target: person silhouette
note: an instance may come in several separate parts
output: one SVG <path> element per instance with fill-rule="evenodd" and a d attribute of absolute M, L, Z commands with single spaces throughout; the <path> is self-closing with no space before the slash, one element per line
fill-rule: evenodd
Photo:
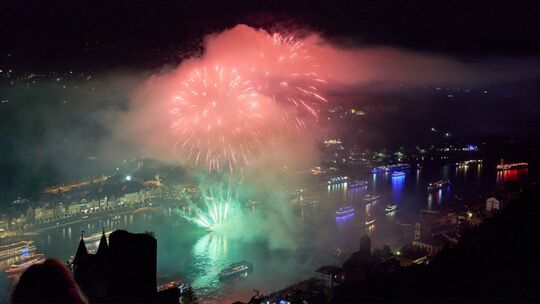
<path fill-rule="evenodd" d="M 82 293 L 69 270 L 61 261 L 53 259 L 47 259 L 44 263 L 32 265 L 22 274 L 11 296 L 11 303 L 64 303 L 87 304 L 88 302 L 86 298 Z"/>

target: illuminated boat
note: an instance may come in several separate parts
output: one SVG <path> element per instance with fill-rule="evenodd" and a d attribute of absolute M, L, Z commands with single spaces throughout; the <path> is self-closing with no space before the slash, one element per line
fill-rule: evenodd
<path fill-rule="evenodd" d="M 386 213 L 390 213 L 394 212 L 397 208 L 397 204 L 388 204 L 385 208 Z"/>
<path fill-rule="evenodd" d="M 477 160 L 473 159 L 472 160 L 468 160 L 459 162 L 456 163 L 456 166 L 460 167 L 464 167 L 469 165 L 472 164 L 480 164 L 484 161 L 480 159 Z"/>
<path fill-rule="evenodd" d="M 496 170 L 499 171 L 503 171 L 507 170 L 524 168 L 528 167 L 528 163 L 524 162 L 517 163 L 513 163 L 505 164 L 503 160 L 502 159 L 500 164 L 496 166 Z"/>
<path fill-rule="evenodd" d="M 349 205 L 350 206 L 343 206 L 338 209 L 335 213 L 336 217 L 340 217 L 348 215 L 353 214 L 355 211 L 353 207 Z"/>
<path fill-rule="evenodd" d="M 178 288 L 180 291 L 180 293 L 182 293 L 188 290 L 190 286 L 186 283 L 180 280 L 174 280 L 157 286 L 157 291 L 159 292 L 165 290 L 174 288 Z"/>
<path fill-rule="evenodd" d="M 371 173 L 377 174 L 378 173 L 383 173 L 390 172 L 390 168 L 389 168 L 386 166 L 380 166 L 373 168 L 371 171 Z"/>
<path fill-rule="evenodd" d="M 401 171 L 408 170 L 412 167 L 408 164 L 404 164 L 398 163 L 399 164 L 395 164 L 387 166 L 392 172 L 397 171 Z"/>
<path fill-rule="evenodd" d="M 312 199 L 303 199 L 298 205 L 299 208 L 303 208 L 316 206 L 318 204 L 318 200 Z"/>
<path fill-rule="evenodd" d="M 348 177 L 346 176 L 334 176 L 336 177 L 331 177 L 327 182 L 328 185 L 335 185 L 344 183 L 348 181 Z"/>
<path fill-rule="evenodd" d="M 218 275 L 219 279 L 223 280 L 242 274 L 246 274 L 251 271 L 253 270 L 253 264 L 244 260 L 236 263 L 231 264 L 222 270 L 220 271 Z"/>
<path fill-rule="evenodd" d="M 366 194 L 362 199 L 362 201 L 367 203 L 375 201 L 379 199 L 380 197 L 379 195 L 375 194 Z"/>
<path fill-rule="evenodd" d="M 20 241 L 14 243 L 0 246 L 0 259 L 7 259 L 18 256 L 31 254 L 35 252 L 36 248 L 33 241 Z"/>
<path fill-rule="evenodd" d="M 348 183 L 348 187 L 351 188 L 357 188 L 364 187 L 368 186 L 368 182 L 364 180 L 352 180 L 352 181 Z"/>
<path fill-rule="evenodd" d="M 41 263 L 45 261 L 45 255 L 43 254 L 34 254 L 26 258 L 25 258 L 17 262 L 12 265 L 7 269 L 6 270 L 7 273 L 12 273 L 21 272 L 23 271 L 32 265 Z"/>
<path fill-rule="evenodd" d="M 384 166 L 380 166 L 376 167 L 371 170 L 371 173 L 385 173 L 399 171 L 403 171 L 411 169 L 411 167 L 409 164 L 405 164 L 400 163 L 396 164 L 393 164 Z"/>
<path fill-rule="evenodd" d="M 440 180 L 436 182 L 432 183 L 429 183 L 428 187 L 427 187 L 429 191 L 433 191 L 438 190 L 450 185 L 450 181 L 446 179 L 442 180 Z"/>
<path fill-rule="evenodd" d="M 375 224 L 375 218 L 368 218 L 367 220 L 366 218 L 365 225 L 367 227 L 369 227 Z"/>
<path fill-rule="evenodd" d="M 397 172 L 392 172 L 391 176 L 394 177 L 400 177 L 405 176 L 405 172 L 399 171 L 395 171 Z"/>

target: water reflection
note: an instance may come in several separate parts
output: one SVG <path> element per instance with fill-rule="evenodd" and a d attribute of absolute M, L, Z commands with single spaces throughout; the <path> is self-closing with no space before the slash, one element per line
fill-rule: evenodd
<path fill-rule="evenodd" d="M 427 208 L 428 210 L 432 210 L 433 202 L 434 198 L 432 197 L 434 197 L 433 193 L 429 192 L 431 193 L 428 193 L 427 204 Z"/>
<path fill-rule="evenodd" d="M 402 199 L 405 182 L 405 176 L 392 176 L 391 180 L 392 194 L 392 199 L 398 203 L 401 203 Z"/>
<path fill-rule="evenodd" d="M 477 188 L 480 187 L 481 183 L 481 179 L 483 168 L 483 164 L 481 161 L 479 164 L 478 162 L 476 169 L 477 169 L 476 176 L 476 186 Z"/>
<path fill-rule="evenodd" d="M 459 177 L 461 176 L 462 177 L 466 179 L 468 175 L 470 165 L 458 165 L 457 167 L 456 165 L 455 175 Z"/>
<path fill-rule="evenodd" d="M 200 271 L 198 271 L 198 276 L 194 277 L 192 284 L 194 288 L 214 289 L 218 287 L 219 283 L 218 274 L 227 264 L 227 257 L 228 253 L 227 246 L 227 238 L 223 236 L 212 233 L 209 233 L 200 238 L 193 247 L 193 266 Z"/>
<path fill-rule="evenodd" d="M 371 186 L 373 191 L 376 191 L 377 189 L 377 174 L 373 173 L 375 174 L 372 174 L 371 181 Z"/>
<path fill-rule="evenodd" d="M 337 224 L 339 228 L 343 228 L 344 225 L 353 221 L 354 216 L 355 218 L 355 213 L 351 213 L 351 214 L 336 217 L 336 224 Z"/>
<path fill-rule="evenodd" d="M 518 181 L 526 179 L 526 178 L 528 174 L 528 168 L 523 168 L 521 169 L 514 169 L 501 171 L 497 171 L 496 180 L 496 184 L 497 188 L 502 188 L 506 182 L 518 182 Z"/>
<path fill-rule="evenodd" d="M 442 175 L 443 179 L 449 179 L 450 170 L 450 166 L 452 166 L 448 164 L 444 166 L 443 165 L 442 171 Z"/>

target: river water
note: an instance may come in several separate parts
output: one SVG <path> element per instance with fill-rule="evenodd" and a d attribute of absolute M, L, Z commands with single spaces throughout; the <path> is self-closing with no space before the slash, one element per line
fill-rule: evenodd
<path fill-rule="evenodd" d="M 300 226 L 308 228 L 306 233 L 295 234 L 297 245 L 295 249 L 270 249 L 265 239 L 254 240 L 234 239 L 200 230 L 178 217 L 177 213 L 169 208 L 147 213 L 125 215 L 115 220 L 111 218 L 76 224 L 51 230 L 35 238 L 37 252 L 45 253 L 47 257 L 55 257 L 66 260 L 75 253 L 82 229 L 88 235 L 100 232 L 103 226 L 108 230 L 125 229 L 131 232 L 153 231 L 158 241 L 158 283 L 180 278 L 190 283 L 201 298 L 212 302 L 246 300 L 251 296 L 253 289 L 260 289 L 263 293 L 282 288 L 313 275 L 315 269 L 322 265 L 340 263 L 333 252 L 340 247 L 346 254 L 356 250 L 359 238 L 367 232 L 372 238 L 373 248 L 388 244 L 395 249 L 402 245 L 395 229 L 397 223 L 413 223 L 420 210 L 439 210 L 451 204 L 479 200 L 479 194 L 488 193 L 503 185 L 505 181 L 526 182 L 530 177 L 532 168 L 499 172 L 493 171 L 493 164 L 486 163 L 459 168 L 452 164 L 428 167 L 421 170 L 412 170 L 403 177 L 393 177 L 388 174 L 366 174 L 357 177 L 369 181 L 368 188 L 348 190 L 347 185 L 331 186 L 316 184 L 306 186 L 306 191 L 318 197 L 318 205 L 292 211 Z M 220 283 L 217 277 L 218 272 L 226 265 L 241 260 L 248 260 L 254 264 L 254 271 L 245 277 Z M 445 178 L 451 179 L 451 186 L 430 194 L 426 189 L 427 183 Z M 0 280 L 0 294 L 4 299 L 14 283 L 2 272 Z M 352 205 L 355 209 L 354 215 L 336 219 L 335 210 L 343 205 Z M 382 197 L 372 204 L 363 203 L 360 198 L 366 193 L 377 193 Z M 389 202 L 397 204 L 397 211 L 389 215 L 383 210 Z M 364 222 L 375 218 L 375 223 L 367 227 Z M 98 248 L 96 243 L 87 246 Z"/>

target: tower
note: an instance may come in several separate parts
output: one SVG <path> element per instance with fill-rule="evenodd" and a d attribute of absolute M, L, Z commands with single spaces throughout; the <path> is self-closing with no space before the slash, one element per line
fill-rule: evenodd
<path fill-rule="evenodd" d="M 371 242 L 370 238 L 366 235 L 363 235 L 360 239 L 359 250 L 359 254 L 362 259 L 366 260 L 370 257 L 371 253 Z"/>
<path fill-rule="evenodd" d="M 107 281 L 108 293 L 108 301 L 118 303 L 152 303 L 155 299 L 157 292 L 156 287 L 157 247 L 157 240 L 149 234 L 135 234 L 122 230 L 116 230 L 109 236 L 108 271 Z"/>
<path fill-rule="evenodd" d="M 74 258 L 73 263 L 72 261 L 74 273 L 81 264 L 86 259 L 88 255 L 88 251 L 85 244 L 83 237 L 84 232 L 81 232 L 81 236 L 79 244 Z"/>
<path fill-rule="evenodd" d="M 104 227 L 103 230 L 102 234 L 98 248 L 96 252 L 96 256 L 104 258 L 106 258 L 106 257 L 108 253 L 108 245 L 106 236 Z"/>

